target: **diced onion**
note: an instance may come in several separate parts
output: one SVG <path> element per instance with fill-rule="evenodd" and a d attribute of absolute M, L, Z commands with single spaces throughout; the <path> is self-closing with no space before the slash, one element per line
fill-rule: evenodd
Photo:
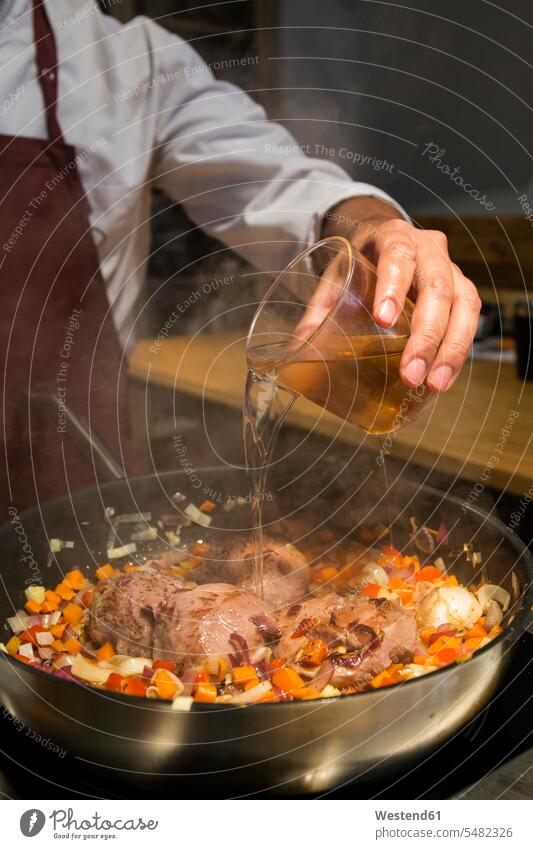
<path fill-rule="evenodd" d="M 7 619 L 7 623 L 12 630 L 13 634 L 17 635 L 26 629 L 29 625 L 28 621 L 29 617 L 21 612 L 18 612 L 16 615 Z"/>
<path fill-rule="evenodd" d="M 178 535 L 172 531 L 166 531 L 165 534 L 169 543 L 174 546 L 176 546 L 180 544 L 181 540 L 179 535 Z"/>
<path fill-rule="evenodd" d="M 34 659 L 34 654 L 33 647 L 31 643 L 25 643 L 20 645 L 18 649 L 18 653 L 22 656 L 30 659 Z"/>
<path fill-rule="evenodd" d="M 144 657 L 134 657 L 127 655 L 116 655 L 109 659 L 109 664 L 113 666 L 114 670 L 118 670 L 121 674 L 126 676 L 142 674 L 146 666 L 150 667 L 152 662 L 151 659 Z"/>
<path fill-rule="evenodd" d="M 197 507 L 193 504 L 189 503 L 184 511 L 185 515 L 189 517 L 193 521 L 201 526 L 208 527 L 212 521 L 212 517 L 204 513 Z"/>
<path fill-rule="evenodd" d="M 58 659 L 54 662 L 54 666 L 58 669 L 71 666 L 76 655 L 61 654 Z"/>
<path fill-rule="evenodd" d="M 35 636 L 39 646 L 50 646 L 54 642 L 54 638 L 53 634 L 49 631 L 44 631 L 42 632 L 37 632 Z"/>
<path fill-rule="evenodd" d="M 475 594 L 484 610 L 486 606 L 491 600 L 497 601 L 501 606 L 504 612 L 508 609 L 510 603 L 511 597 L 510 593 L 505 589 L 499 585 L 485 584 Z"/>
<path fill-rule="evenodd" d="M 445 573 L 446 571 L 446 565 L 442 557 L 437 557 L 434 562 L 434 566 L 442 572 Z"/>
<path fill-rule="evenodd" d="M 25 595 L 28 601 L 33 601 L 41 605 L 45 600 L 45 588 L 42 586 L 30 586 L 25 589 Z"/>
<path fill-rule="evenodd" d="M 52 660 L 54 655 L 54 651 L 51 647 L 47 646 L 39 647 L 38 652 L 41 659 L 46 660 Z"/>
<path fill-rule="evenodd" d="M 49 540 L 50 547 L 50 551 L 53 553 L 59 553 L 62 549 L 62 541 L 59 539 L 54 538 Z"/>
<path fill-rule="evenodd" d="M 182 696 L 178 696 L 172 701 L 171 708 L 174 711 L 187 712 L 191 710 L 194 701 L 192 697 Z"/>
<path fill-rule="evenodd" d="M 138 532 L 132 533 L 131 537 L 132 541 L 138 542 L 147 541 L 155 541 L 157 538 L 157 529 L 154 527 L 150 527 Z"/>
<path fill-rule="evenodd" d="M 125 514 L 122 514 L 117 517 L 118 522 L 123 524 L 132 523 L 138 523 L 143 522 L 147 523 L 151 521 L 152 517 L 152 513 L 148 511 L 146 512 L 141 512 Z"/>
<path fill-rule="evenodd" d="M 74 541 L 68 540 L 63 542 L 63 548 L 68 549 L 73 549 L 74 547 Z"/>
<path fill-rule="evenodd" d="M 107 549 L 107 559 L 117 559 L 134 553 L 138 550 L 135 542 L 133 542 L 123 546 L 115 548 L 111 548 Z"/>
<path fill-rule="evenodd" d="M 81 654 L 77 654 L 73 656 L 71 667 L 72 672 L 75 676 L 91 683 L 105 683 L 114 668 L 109 664 L 100 662 L 96 663 L 87 659 Z"/>
<path fill-rule="evenodd" d="M 255 702 L 272 689 L 271 681 L 263 681 L 254 687 L 239 694 L 231 697 L 231 702 L 238 704 L 249 704 Z"/>

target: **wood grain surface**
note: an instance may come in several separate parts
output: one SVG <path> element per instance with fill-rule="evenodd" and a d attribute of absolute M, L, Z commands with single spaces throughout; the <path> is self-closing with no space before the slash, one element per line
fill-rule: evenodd
<path fill-rule="evenodd" d="M 522 495 L 528 491 L 533 481 L 533 383 L 519 382 L 514 364 L 469 360 L 452 389 L 439 397 L 417 422 L 393 434 L 390 440 L 390 455 L 407 461 L 412 460 L 429 468 L 434 467 L 462 478 Z M 167 338 L 159 347 L 151 340 L 141 340 L 130 357 L 130 375 L 140 381 L 149 381 L 172 390 L 238 408 L 242 406 L 246 368 L 244 338 L 234 333 Z M 366 447 L 379 451 L 378 440 L 337 419 L 304 399 L 298 399 L 287 419 L 291 423 L 357 445 L 364 441 Z"/>

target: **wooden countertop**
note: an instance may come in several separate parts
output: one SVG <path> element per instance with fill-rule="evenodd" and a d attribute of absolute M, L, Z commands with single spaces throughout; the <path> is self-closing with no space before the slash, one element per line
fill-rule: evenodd
<path fill-rule="evenodd" d="M 519 382 L 514 364 L 470 360 L 450 391 L 438 397 L 434 405 L 417 422 L 393 435 L 390 453 L 394 456 L 478 482 L 522 495 L 527 492 L 533 481 L 533 384 Z M 244 339 L 241 333 L 231 333 L 168 338 L 158 347 L 153 340 L 141 340 L 130 357 L 130 375 L 142 381 L 149 381 L 171 389 L 241 409 L 246 368 Z M 289 423 L 341 439 L 347 442 L 378 450 L 378 441 L 324 412 L 305 399 L 298 399 L 287 418 Z M 492 459 L 493 469 L 487 468 Z"/>

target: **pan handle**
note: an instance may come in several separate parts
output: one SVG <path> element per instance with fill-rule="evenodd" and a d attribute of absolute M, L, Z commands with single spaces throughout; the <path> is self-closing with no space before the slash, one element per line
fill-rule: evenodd
<path fill-rule="evenodd" d="M 70 434 L 76 444 L 87 458 L 94 462 L 97 473 L 104 480 L 116 480 L 123 479 L 129 473 L 126 465 L 120 465 L 99 437 L 90 428 L 85 418 L 70 408 L 62 400 L 61 405 L 61 411 L 70 425 Z M 31 400 L 56 411 L 60 400 L 49 390 L 31 392 Z"/>

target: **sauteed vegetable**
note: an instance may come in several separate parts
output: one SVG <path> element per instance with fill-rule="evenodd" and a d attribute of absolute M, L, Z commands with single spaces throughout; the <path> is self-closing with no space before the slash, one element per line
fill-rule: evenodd
<path fill-rule="evenodd" d="M 314 536 L 313 544 L 300 551 L 278 539 L 265 540 L 266 586 L 265 601 L 250 591 L 250 550 L 243 542 L 226 543 L 222 549 L 202 541 L 181 547 L 178 555 L 144 563 L 127 562 L 119 568 L 109 563 L 99 566 L 93 578 L 79 569 L 69 571 L 55 588 L 27 587 L 25 604 L 7 621 L 13 635 L 0 647 L 21 662 L 58 676 L 106 690 L 150 698 L 172 700 L 176 709 L 187 709 L 192 702 L 245 704 L 330 697 L 400 683 L 457 662 L 463 662 L 498 635 L 511 598 L 505 589 L 494 585 L 460 586 L 454 574 L 448 574 L 442 556 L 431 557 L 437 545 L 447 545 L 447 529 L 419 529 L 412 519 L 412 552 L 404 554 L 385 541 L 388 531 L 383 526 L 359 529 L 358 538 L 338 545 L 332 529 Z M 187 513 L 194 521 L 214 509 L 214 504 L 205 502 Z M 465 547 L 466 555 L 477 565 L 482 555 Z"/>

